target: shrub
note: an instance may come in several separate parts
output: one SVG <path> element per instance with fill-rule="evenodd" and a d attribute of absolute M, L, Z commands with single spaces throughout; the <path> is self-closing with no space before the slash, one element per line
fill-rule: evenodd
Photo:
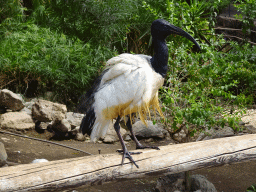
<path fill-rule="evenodd" d="M 0 10 L 0 23 L 7 19 L 15 19 L 21 21 L 23 21 L 25 17 L 24 16 L 24 10 L 26 10 L 26 9 L 22 7 L 20 0 L 0 0 L 1 9 Z"/>
<path fill-rule="evenodd" d="M 168 121 L 171 122 L 173 128 L 177 130 L 177 125 L 184 123 L 188 126 L 191 124 L 197 125 L 197 128 L 202 127 L 211 127 L 215 125 L 220 125 L 224 126 L 226 122 L 233 128 L 237 127 L 238 118 L 233 118 L 221 115 L 228 109 L 229 111 L 236 107 L 242 108 L 247 104 L 252 102 L 256 97 L 255 85 L 256 79 L 256 68 L 255 64 L 256 58 L 255 52 L 256 48 L 248 45 L 241 47 L 235 43 L 232 43 L 232 53 L 228 53 L 216 52 L 213 47 L 202 45 L 203 53 L 197 54 L 193 53 L 187 54 L 185 45 L 175 50 L 171 49 L 172 43 L 169 44 L 170 50 L 170 55 L 169 72 L 165 86 L 161 91 L 162 92 L 161 97 L 163 103 L 164 109 L 170 116 Z M 194 130 L 190 130 L 193 135 Z"/>
<path fill-rule="evenodd" d="M 99 45 L 97 47 L 93 46 L 89 43 L 84 44 L 79 40 L 69 40 L 65 35 L 57 33 L 45 28 L 40 28 L 33 24 L 25 24 L 13 31 L 7 30 L 5 31 L 3 40 L 0 43 L 0 74 L 5 76 L 5 83 L 12 82 L 6 86 L 17 92 L 24 93 L 30 81 L 35 80 L 39 82 L 40 94 L 48 90 L 55 92 L 55 99 L 62 102 L 75 101 L 90 85 L 91 81 L 100 70 L 106 60 L 113 56 L 113 52 L 106 48 Z"/>
<path fill-rule="evenodd" d="M 236 17 L 242 20 L 243 24 L 243 32 L 245 33 L 249 32 L 250 35 L 251 31 L 255 25 L 254 26 L 254 21 L 256 18 L 256 5 L 255 0 L 236 0 L 235 3 L 239 3 L 240 4 L 235 4 L 235 7 L 243 14 L 241 14 L 238 16 L 237 14 Z"/>

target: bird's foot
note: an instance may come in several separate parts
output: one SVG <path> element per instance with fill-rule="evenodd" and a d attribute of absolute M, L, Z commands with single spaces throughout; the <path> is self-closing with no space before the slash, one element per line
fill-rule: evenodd
<path fill-rule="evenodd" d="M 122 153 L 123 153 L 122 162 L 121 161 L 122 166 L 124 163 L 124 159 L 127 158 L 132 162 L 130 163 L 133 163 L 138 169 L 139 167 L 133 159 L 131 155 L 137 154 L 141 154 L 143 152 L 130 152 L 127 150 L 123 151 L 125 150 L 117 150 L 117 152 Z"/>

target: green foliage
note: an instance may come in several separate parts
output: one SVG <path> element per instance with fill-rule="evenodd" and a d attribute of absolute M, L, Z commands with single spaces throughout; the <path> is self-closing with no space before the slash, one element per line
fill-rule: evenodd
<path fill-rule="evenodd" d="M 33 24 L 27 24 L 14 31 L 5 31 L 5 38 L 0 43 L 0 76 L 5 73 L 7 82 L 12 82 L 8 86 L 17 92 L 24 93 L 28 82 L 31 80 L 35 80 L 39 81 L 41 95 L 46 90 L 54 91 L 56 99 L 62 102 L 67 102 L 74 98 L 78 98 L 90 85 L 91 81 L 100 70 L 103 65 L 103 62 L 112 57 L 114 53 L 108 49 L 98 45 L 97 47 L 93 46 L 89 43 L 84 44 L 79 40 L 72 41 L 62 34 L 57 33 L 45 28 L 40 28 Z"/>
<path fill-rule="evenodd" d="M 227 106 L 231 107 L 233 105 L 241 108 L 247 104 L 252 102 L 256 95 L 255 89 L 256 83 L 256 68 L 255 64 L 256 60 L 256 48 L 246 45 L 242 48 L 236 44 L 232 44 L 233 49 L 233 53 L 228 53 L 216 52 L 213 47 L 203 45 L 204 52 L 199 54 L 187 54 L 186 48 L 185 44 L 175 50 L 172 49 L 172 42 L 169 45 L 171 51 L 170 55 L 169 72 L 165 86 L 161 91 L 161 97 L 164 109 L 170 116 L 168 121 L 171 123 L 173 128 L 177 130 L 177 125 L 184 123 L 197 125 L 197 127 L 211 127 L 215 125 L 220 125 L 224 126 L 226 122 L 235 129 L 237 126 L 238 118 L 232 118 L 228 116 L 220 116 L 227 110 Z"/>
<path fill-rule="evenodd" d="M 104 44 L 108 46 L 113 46 L 117 42 L 122 45 L 125 41 L 126 34 L 129 30 L 129 28 L 132 22 L 138 15 L 138 2 L 129 0 L 122 1 L 114 0 L 103 1 L 87 0 L 67 1 L 57 0 L 53 0 L 48 2 L 46 2 L 37 8 L 33 13 L 30 18 L 35 21 L 42 26 L 48 26 L 73 38 L 78 38 L 83 41 L 86 42 L 90 41 L 99 44 Z M 122 46 L 126 48 L 126 45 Z"/>
<path fill-rule="evenodd" d="M 212 28 L 215 24 L 214 18 L 216 17 L 218 9 L 224 5 L 225 5 L 230 1 L 217 0 L 219 1 L 206 1 L 192 0 L 188 1 L 180 0 L 162 0 L 160 1 L 148 0 L 143 1 L 143 6 L 147 11 L 150 14 L 154 15 L 155 19 L 160 18 L 165 19 L 176 26 L 182 28 L 189 33 L 195 38 L 201 39 L 204 43 L 205 39 L 204 36 L 209 33 L 213 33 Z M 180 39 L 179 37 L 174 40 L 176 45 L 179 45 Z M 187 40 L 186 43 L 192 44 Z"/>
<path fill-rule="evenodd" d="M 246 33 L 248 31 L 250 35 L 251 31 L 250 31 L 254 26 L 254 21 L 256 18 L 256 5 L 255 0 L 236 0 L 236 3 L 240 3 L 233 5 L 243 14 L 237 15 L 236 16 L 237 18 L 242 20 L 243 24 L 243 32 Z"/>
<path fill-rule="evenodd" d="M 227 106 L 231 107 L 235 105 L 241 108 L 248 103 L 252 102 L 255 97 L 255 82 L 256 78 L 255 67 L 255 53 L 256 49 L 246 45 L 242 48 L 234 42 L 231 46 L 232 48 L 232 53 L 223 53 L 215 51 L 216 47 L 220 47 L 225 43 L 221 38 L 218 40 L 212 36 L 208 36 L 209 33 L 214 34 L 211 27 L 214 27 L 214 18 L 218 9 L 223 8 L 223 5 L 227 5 L 231 1 L 204 1 L 192 0 L 188 1 L 176 0 L 163 0 L 159 2 L 148 0 L 143 2 L 143 7 L 156 18 L 163 18 L 180 27 L 202 42 L 207 42 L 208 45 L 200 44 L 204 51 L 198 54 L 191 53 L 192 43 L 180 37 L 170 37 L 166 40 L 169 42 L 170 58 L 168 79 L 161 91 L 161 97 L 164 110 L 168 117 L 167 123 L 170 122 L 173 128 L 177 130 L 177 126 L 183 123 L 187 125 L 192 124 L 197 125 L 197 127 L 211 127 L 215 125 L 220 125 L 224 126 L 227 122 L 232 128 L 237 128 L 238 118 L 220 115 L 227 111 Z M 184 45 L 179 43 L 184 41 Z M 190 130 L 192 134 L 195 131 Z"/>
<path fill-rule="evenodd" d="M 0 13 L 0 22 L 1 24 L 4 20 L 15 19 L 21 21 L 24 19 L 24 10 L 26 10 L 26 9 L 22 7 L 21 2 L 20 0 L 0 0 L 0 6 L 1 4 Z"/>

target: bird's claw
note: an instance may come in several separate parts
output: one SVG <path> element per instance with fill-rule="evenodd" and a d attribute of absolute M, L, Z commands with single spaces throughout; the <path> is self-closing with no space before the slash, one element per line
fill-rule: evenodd
<path fill-rule="evenodd" d="M 140 154 L 143 152 L 130 152 L 126 150 L 125 151 L 121 150 L 117 150 L 117 152 L 122 153 L 123 153 L 122 162 L 121 161 L 122 166 L 124 163 L 124 159 L 127 158 L 132 162 L 130 163 L 133 163 L 138 169 L 139 167 L 133 159 L 131 155 L 136 154 Z"/>

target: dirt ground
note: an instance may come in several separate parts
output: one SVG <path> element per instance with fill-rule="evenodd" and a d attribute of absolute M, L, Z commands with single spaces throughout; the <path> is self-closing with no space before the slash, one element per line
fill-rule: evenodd
<path fill-rule="evenodd" d="M 86 154 L 74 150 L 51 144 L 10 135 L 0 133 L 0 142 L 4 143 L 8 156 L 8 161 L 24 164 L 29 163 L 35 159 L 46 159 L 50 161 L 84 156 Z M 243 163 L 212 168 L 193 171 L 192 174 L 201 174 L 207 177 L 209 181 L 211 181 L 219 192 L 239 192 L 246 191 L 247 187 L 256 183 L 256 160 L 251 162 Z M 82 187 L 74 189 L 63 189 L 63 192 L 73 191 L 100 192 L 143 192 L 153 192 L 158 178 L 153 177 L 149 179 L 136 179 L 127 181 L 107 183 L 102 185 L 87 187 Z M 121 149 L 121 146 L 119 142 L 112 144 L 79 142 L 75 140 L 66 140 L 62 141 L 53 141 L 63 144 L 94 154 L 97 154 L 100 149 L 102 154 L 115 153 L 117 149 Z M 48 132 L 41 134 L 34 131 L 29 131 L 23 134 L 28 136 L 45 139 L 49 139 L 52 135 Z M 168 141 L 157 141 L 155 142 L 147 143 L 147 145 L 152 145 L 159 146 L 168 144 Z M 129 141 L 127 145 L 128 149 L 135 149 L 135 145 L 133 141 Z M 121 155 L 120 157 L 120 163 L 121 161 Z"/>

